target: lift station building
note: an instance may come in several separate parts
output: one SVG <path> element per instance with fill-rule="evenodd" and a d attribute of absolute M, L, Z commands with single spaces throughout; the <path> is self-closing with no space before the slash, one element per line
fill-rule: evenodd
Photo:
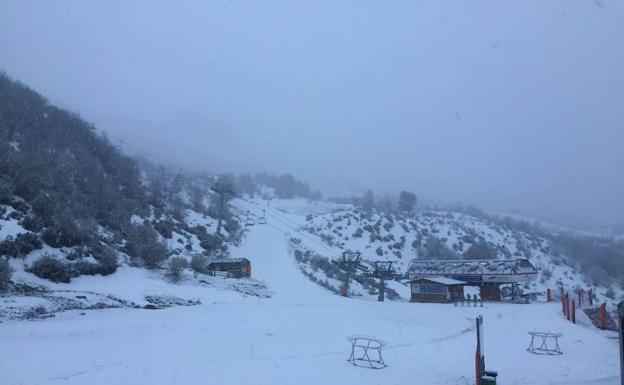
<path fill-rule="evenodd" d="M 414 302 L 449 302 L 455 300 L 459 295 L 463 296 L 463 286 L 475 286 L 480 288 L 480 297 L 484 300 L 501 300 L 501 285 L 518 285 L 537 278 L 537 269 L 526 259 L 484 260 L 411 260 L 407 273 L 409 278 L 412 294 L 410 299 Z"/>

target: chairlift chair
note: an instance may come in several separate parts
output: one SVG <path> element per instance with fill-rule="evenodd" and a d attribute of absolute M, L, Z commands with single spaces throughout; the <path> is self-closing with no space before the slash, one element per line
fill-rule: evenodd
<path fill-rule="evenodd" d="M 246 216 L 245 226 L 252 226 L 256 223 L 252 215 L 248 210 Z"/>
<path fill-rule="evenodd" d="M 267 210 L 263 210 L 263 214 L 257 218 L 257 223 L 262 225 L 267 224 L 266 211 Z"/>

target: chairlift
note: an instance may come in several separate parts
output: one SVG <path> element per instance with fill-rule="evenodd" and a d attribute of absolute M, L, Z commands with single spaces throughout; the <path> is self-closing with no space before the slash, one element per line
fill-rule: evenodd
<path fill-rule="evenodd" d="M 249 211 L 247 211 L 246 216 L 245 226 L 254 226 L 256 223 L 252 215 Z"/>
<path fill-rule="evenodd" d="M 258 224 L 267 224 L 266 212 L 267 211 L 263 210 L 263 215 L 259 217 L 258 218 Z"/>

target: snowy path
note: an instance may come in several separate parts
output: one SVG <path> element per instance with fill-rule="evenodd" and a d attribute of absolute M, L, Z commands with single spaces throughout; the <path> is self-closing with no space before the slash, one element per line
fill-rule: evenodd
<path fill-rule="evenodd" d="M 299 303 L 308 303 L 321 297 L 325 300 L 333 300 L 334 296 L 325 296 L 324 289 L 305 278 L 299 269 L 295 260 L 288 252 L 288 247 L 284 232 L 290 231 L 286 226 L 277 224 L 269 225 L 257 225 L 250 228 L 247 233 L 244 244 L 234 253 L 253 261 L 252 270 L 253 277 L 262 281 L 273 291 L 275 300 L 282 302 Z"/>

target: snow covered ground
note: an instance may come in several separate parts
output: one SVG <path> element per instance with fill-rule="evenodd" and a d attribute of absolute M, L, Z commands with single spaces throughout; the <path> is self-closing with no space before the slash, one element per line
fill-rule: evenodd
<path fill-rule="evenodd" d="M 272 293 L 272 298 L 259 298 L 209 286 L 162 283 L 131 268 L 121 270 L 110 277 L 87 277 L 76 280 L 81 289 L 126 296 L 137 285 L 142 294 L 168 294 L 201 299 L 202 305 L 154 310 L 128 308 L 64 312 L 51 319 L 31 321 L 8 321 L 0 324 L 0 383 L 10 385 L 53 384 L 148 384 L 152 385 L 243 384 L 470 384 L 474 382 L 475 317 L 483 314 L 485 321 L 485 351 L 487 367 L 499 371 L 499 384 L 535 384 L 610 385 L 619 383 L 618 347 L 615 333 L 596 330 L 581 313 L 576 326 L 563 319 L 558 303 L 521 305 L 498 303 L 475 308 L 440 304 L 415 304 L 399 301 L 376 302 L 371 300 L 342 298 L 311 282 L 303 275 L 288 249 L 288 224 L 304 224 L 306 210 L 294 204 L 297 210 L 282 206 L 267 208 L 269 225 L 251 227 L 241 247 L 232 251 L 232 256 L 245 256 L 251 260 L 253 277 L 266 284 Z M 388 366 L 380 371 L 351 366 L 346 360 L 351 350 L 346 338 L 353 334 L 373 335 L 388 342 L 383 355 Z M 547 330 L 562 333 L 562 356 L 535 356 L 526 351 L 529 341 L 528 331 Z M 331 207 L 316 207 L 321 211 Z"/>

